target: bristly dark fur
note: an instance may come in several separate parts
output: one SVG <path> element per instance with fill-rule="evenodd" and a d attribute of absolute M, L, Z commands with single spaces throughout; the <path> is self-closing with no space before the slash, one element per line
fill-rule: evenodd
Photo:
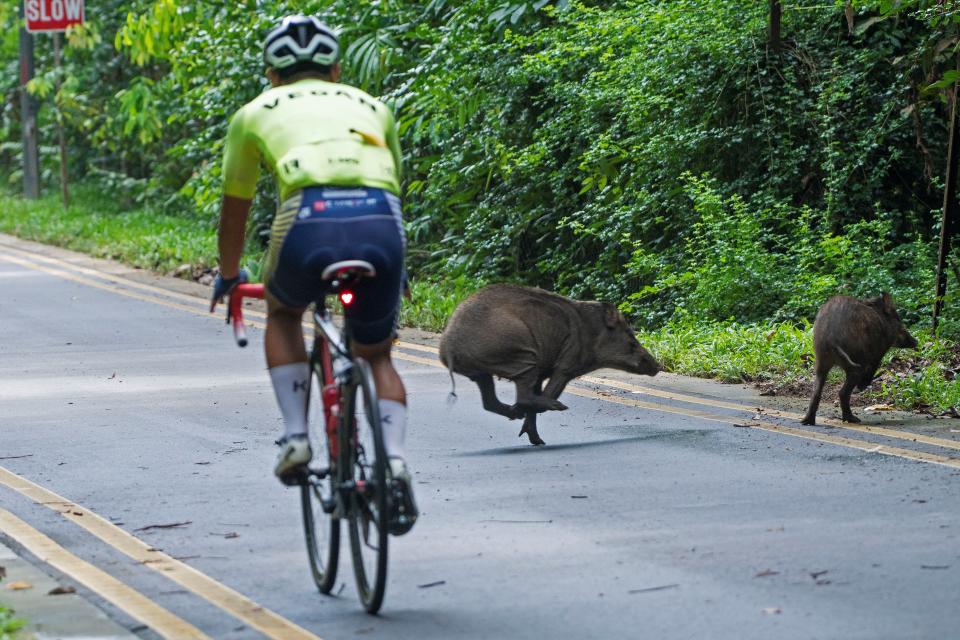
<path fill-rule="evenodd" d="M 496 284 L 483 288 L 462 303 L 453 314 L 441 338 L 440 359 L 451 371 L 467 376 L 479 386 L 485 409 L 512 419 L 525 418 L 520 434 L 526 433 L 532 444 L 544 444 L 536 429 L 536 414 L 544 411 L 567 409 L 557 399 L 570 380 L 602 367 L 609 367 L 644 375 L 655 375 L 660 368 L 654 357 L 640 345 L 622 314 L 612 304 L 576 301 L 540 289 L 506 284 Z M 514 381 L 518 395 L 514 405 L 506 405 L 496 398 L 493 376 Z"/>
<path fill-rule="evenodd" d="M 839 295 L 828 300 L 818 311 L 814 326 L 815 380 L 814 391 L 803 424 L 813 425 L 827 375 L 834 366 L 840 366 L 846 373 L 845 381 L 839 393 L 842 419 L 849 422 L 860 422 L 850 409 L 850 396 L 855 387 L 862 391 L 872 382 L 883 357 L 891 347 L 912 348 L 918 344 L 904 326 L 888 292 L 878 297 L 864 300 Z"/>

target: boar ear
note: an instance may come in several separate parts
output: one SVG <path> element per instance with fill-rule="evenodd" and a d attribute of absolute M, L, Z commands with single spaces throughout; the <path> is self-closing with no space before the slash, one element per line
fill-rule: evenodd
<path fill-rule="evenodd" d="M 607 303 L 603 303 L 604 317 L 604 323 L 608 329 L 612 329 L 617 326 L 619 315 L 618 309 L 613 304 Z"/>
<path fill-rule="evenodd" d="M 882 292 L 881 297 L 884 311 L 889 314 L 893 313 L 895 309 L 893 303 L 892 298 L 889 292 Z"/>

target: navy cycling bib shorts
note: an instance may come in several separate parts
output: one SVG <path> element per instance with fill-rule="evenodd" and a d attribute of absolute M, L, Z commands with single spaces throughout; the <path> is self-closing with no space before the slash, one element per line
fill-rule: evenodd
<path fill-rule="evenodd" d="M 364 260 L 372 264 L 376 272 L 375 278 L 362 278 L 352 289 L 355 296 L 353 303 L 344 309 L 351 324 L 353 339 L 362 344 L 376 344 L 395 336 L 398 317 L 404 268 L 405 239 L 399 198 L 388 191 L 374 188 L 330 187 L 307 187 L 294 194 L 282 204 L 274 221 L 264 277 L 269 293 L 283 305 L 293 308 L 303 308 L 327 295 L 327 285 L 321 278 L 323 271 L 332 263 L 347 260 Z"/>

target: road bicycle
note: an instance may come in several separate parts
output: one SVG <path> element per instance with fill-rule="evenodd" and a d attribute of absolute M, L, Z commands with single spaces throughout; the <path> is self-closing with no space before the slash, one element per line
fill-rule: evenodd
<path fill-rule="evenodd" d="M 343 330 L 337 327 L 324 297 L 317 301 L 314 310 L 314 340 L 310 355 L 311 380 L 308 396 L 318 387 L 323 414 L 323 429 L 314 428 L 309 436 L 314 458 L 310 466 L 289 482 L 300 486 L 303 524 L 313 579 L 322 593 L 329 594 L 334 586 L 338 568 L 342 520 L 346 521 L 356 582 L 360 599 L 366 611 L 374 615 L 382 606 L 387 580 L 388 534 L 392 480 L 383 441 L 378 401 L 370 366 L 365 360 L 351 355 L 350 324 L 346 318 Z M 375 268 L 366 261 L 350 260 L 331 264 L 322 274 L 328 294 L 337 295 L 344 308 L 355 302 L 354 284 L 361 279 L 375 276 Z M 263 298 L 263 284 L 239 284 L 230 294 L 226 321 L 232 322 L 236 343 L 242 347 L 248 344 L 241 305 L 244 298 Z"/>

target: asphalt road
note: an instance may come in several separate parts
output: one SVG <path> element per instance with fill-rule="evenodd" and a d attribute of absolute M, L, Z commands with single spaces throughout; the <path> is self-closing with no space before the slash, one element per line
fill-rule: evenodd
<path fill-rule="evenodd" d="M 212 638 L 293 637 L 283 630 L 265 634 L 210 599 L 211 586 L 189 588 L 119 550 L 115 533 L 98 537 L 82 526 L 97 514 L 139 540 L 245 596 L 278 618 L 323 638 L 960 638 L 960 460 L 956 448 L 825 427 L 807 430 L 808 437 L 753 425 L 749 394 L 736 387 L 702 386 L 703 403 L 652 397 L 609 386 L 585 384 L 562 398 L 570 410 L 540 419 L 546 447 L 533 448 L 515 436 L 520 424 L 482 411 L 477 390 L 461 377 L 457 404 L 448 405 L 449 377 L 427 350 L 403 346 L 398 367 L 408 386 L 411 417 L 407 446 L 423 517 L 410 535 L 392 541 L 388 592 L 381 616 L 364 615 L 355 596 L 348 552 L 343 554 L 338 597 L 318 595 L 308 574 L 296 491 L 284 488 L 270 474 L 280 424 L 261 353 L 261 331 L 251 330 L 251 349 L 236 349 L 220 317 L 204 316 L 202 300 L 154 290 L 59 259 L 50 262 L 4 240 L 0 254 L 0 466 L 10 472 L 0 486 L 1 507 Z M 149 639 L 156 633 L 70 576 L 43 564 L 126 627 Z M 78 505 L 65 508 L 16 479 L 25 479 Z M 729 388 L 729 401 L 746 401 L 743 412 L 716 406 Z M 2 542 L 24 553 L 22 542 L 5 530 Z M 796 421 L 770 418 L 765 424 L 800 429 Z M 627 384 L 645 385 L 650 379 L 623 377 Z"/>

